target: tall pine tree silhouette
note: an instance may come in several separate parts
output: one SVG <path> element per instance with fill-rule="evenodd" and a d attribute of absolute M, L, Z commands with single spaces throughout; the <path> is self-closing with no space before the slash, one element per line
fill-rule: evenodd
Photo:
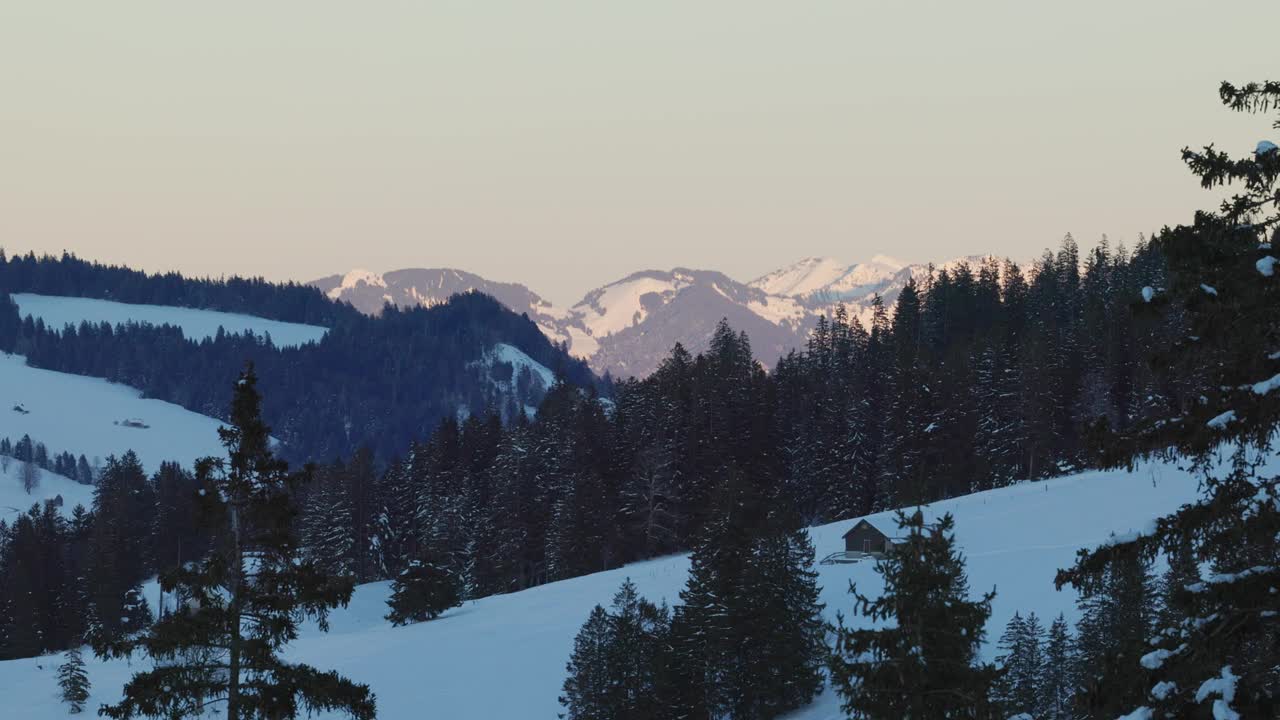
<path fill-rule="evenodd" d="M 897 720 L 901 718 L 994 718 L 986 699 L 996 672 L 992 666 L 978 663 L 977 652 L 982 643 L 994 592 L 971 600 L 962 556 L 954 549 L 953 522 L 950 514 L 927 526 L 920 510 L 909 516 L 900 513 L 898 523 L 907 533 L 903 542 L 876 566 L 884 578 L 884 592 L 875 599 L 859 594 L 851 584 L 850 590 L 862 615 L 876 623 L 889 622 L 891 626 L 863 629 L 847 628 L 841 619 L 835 630 L 836 643 L 831 660 L 831 683 L 844 700 L 843 709 L 850 717 L 871 720 Z"/>
<path fill-rule="evenodd" d="M 261 419 L 256 377 L 250 365 L 235 384 L 229 426 L 218 430 L 228 456 L 197 461 L 198 517 L 214 531 L 215 545 L 205 557 L 163 574 L 161 583 L 166 592 L 176 593 L 180 609 L 163 617 L 142 637 L 115 642 L 99 649 L 100 654 L 117 655 L 143 651 L 154 660 L 154 668 L 135 675 L 124 687 L 124 698 L 117 704 L 101 708 L 101 714 L 113 718 L 183 718 L 223 712 L 228 720 L 296 718 L 300 712 L 341 711 L 358 720 L 373 720 L 376 706 L 369 689 L 333 673 L 283 661 L 277 652 L 297 636 L 300 617 L 313 617 L 326 630 L 328 610 L 348 602 L 354 589 L 351 579 L 328 577 L 312 563 L 300 559 L 293 521 L 296 511 L 291 494 L 307 473 L 290 473 L 287 463 L 273 456 L 268 428 Z"/>
<path fill-rule="evenodd" d="M 1183 149 L 1183 159 L 1205 188 L 1233 185 L 1240 190 L 1222 203 L 1219 212 L 1197 212 L 1193 225 L 1164 230 L 1152 243 L 1168 260 L 1167 292 L 1150 286 L 1137 306 L 1152 325 L 1183 313 L 1190 330 L 1163 354 L 1151 354 L 1151 371 L 1158 386 L 1199 382 L 1198 400 L 1149 419 L 1110 442 L 1109 455 L 1120 458 L 1175 448 L 1202 474 L 1203 498 L 1156 522 L 1150 533 L 1080 554 L 1074 567 L 1059 573 L 1057 585 L 1071 584 L 1087 597 L 1104 596 L 1125 567 L 1167 556 L 1193 580 L 1192 562 L 1212 571 L 1201 581 L 1180 580 L 1165 592 L 1165 603 L 1140 657 L 1137 647 L 1103 672 L 1098 687 L 1130 686 L 1136 676 L 1142 682 L 1119 710 L 1160 717 L 1276 717 L 1280 707 L 1276 691 L 1280 652 L 1280 566 L 1280 478 L 1263 471 L 1263 461 L 1274 454 L 1273 439 L 1280 416 L 1280 365 L 1280 318 L 1275 311 L 1280 294 L 1275 275 L 1275 243 L 1280 241 L 1280 147 L 1265 140 L 1247 157 L 1234 158 L 1210 146 L 1198 151 Z M 1223 103 L 1235 111 L 1264 112 L 1280 107 L 1280 81 L 1238 87 L 1224 82 L 1219 92 Z M 1220 470 L 1221 447 L 1229 448 L 1230 462 Z"/>

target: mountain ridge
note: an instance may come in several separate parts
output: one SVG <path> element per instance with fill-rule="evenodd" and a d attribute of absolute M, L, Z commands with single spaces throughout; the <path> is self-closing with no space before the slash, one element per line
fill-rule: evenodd
<path fill-rule="evenodd" d="M 363 313 L 377 315 L 387 303 L 401 307 L 438 305 L 454 294 L 476 291 L 490 295 L 515 312 L 527 315 L 549 339 L 566 347 L 572 355 L 584 359 L 596 372 L 621 377 L 644 376 L 654 371 L 678 341 L 694 352 L 705 349 L 716 324 L 722 319 L 749 335 L 762 362 L 769 366 L 793 348 L 802 347 L 820 315 L 830 315 L 841 303 L 864 324 L 870 320 L 873 299 L 878 295 L 890 308 L 908 279 L 924 277 L 933 269 L 952 268 L 964 261 L 974 267 L 993 255 L 966 255 L 939 263 L 907 264 L 880 253 L 865 262 L 846 264 L 832 258 L 808 257 L 743 283 L 719 271 L 681 267 L 640 270 L 586 292 L 581 300 L 567 308 L 558 307 L 524 284 L 492 281 L 471 272 L 452 268 L 411 268 L 378 273 L 358 269 L 308 282 L 332 299 L 348 302 Z"/>

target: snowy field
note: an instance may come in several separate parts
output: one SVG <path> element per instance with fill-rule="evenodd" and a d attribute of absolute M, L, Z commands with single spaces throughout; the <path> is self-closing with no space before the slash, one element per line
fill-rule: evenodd
<path fill-rule="evenodd" d="M 226 333 L 269 335 L 274 345 L 281 348 L 294 347 L 320 340 L 328 330 L 324 327 L 270 320 L 254 316 L 171 306 L 132 304 L 89 298 L 27 294 L 12 294 L 22 317 L 29 315 L 42 320 L 50 329 L 60 330 L 69 324 L 78 326 L 83 320 L 95 324 L 106 322 L 113 325 L 129 323 L 175 326 L 181 328 L 185 337 L 198 341 L 215 337 L 220 326 Z"/>
<path fill-rule="evenodd" d="M 19 473 L 22 463 L 9 458 L 9 466 L 7 470 L 0 468 L 0 519 L 11 524 L 16 516 L 29 510 L 33 504 L 42 504 L 44 500 L 54 498 L 60 495 L 64 499 L 60 514 L 69 518 L 74 507 L 78 504 L 90 509 L 92 505 L 93 490 L 91 486 L 83 485 L 63 476 L 44 470 L 39 470 L 39 484 L 29 495 L 23 488 Z"/>
<path fill-rule="evenodd" d="M 149 473 L 155 471 L 163 461 L 177 461 L 190 468 L 198 457 L 224 454 L 216 432 L 221 423 L 217 420 L 189 411 L 177 405 L 153 399 L 143 399 L 137 389 L 100 379 L 29 367 L 22 356 L 0 353 L 0 437 L 7 437 L 15 442 L 25 434 L 46 445 L 51 454 L 70 452 L 77 456 L 83 454 L 91 462 L 134 449 Z M 131 427 L 125 422 L 137 422 L 148 427 Z"/>
<path fill-rule="evenodd" d="M 555 718 L 561 709 L 557 700 L 574 636 L 594 604 L 607 604 L 623 579 L 630 576 L 648 598 L 675 603 L 686 578 L 688 558 L 675 556 L 465 604 L 433 622 L 393 629 L 383 618 L 389 583 L 361 585 L 350 607 L 334 614 L 332 630 L 326 635 L 307 627 L 288 653 L 289 658 L 333 669 L 372 686 L 377 695 L 380 719 L 393 720 L 439 717 L 454 720 L 506 718 Z M 958 541 L 967 557 L 972 592 L 998 591 L 988 629 L 987 659 L 994 655 L 993 643 L 1014 611 L 1033 611 L 1048 620 L 1063 611 L 1073 623 L 1077 615 L 1072 591 L 1055 592 L 1052 580 L 1057 569 L 1071 564 L 1077 549 L 1096 545 L 1112 535 L 1137 531 L 1196 496 L 1196 479 L 1171 464 L 1149 463 L 1133 471 L 1092 472 L 971 495 L 929 506 L 927 515 L 955 514 Z M 18 717 L 40 720 L 68 717 L 56 691 L 56 656 L 0 663 L 0 690 Z M 819 566 L 827 617 L 834 619 L 837 610 L 852 614 L 847 582 L 854 579 L 865 593 L 880 588 L 872 564 Z M 121 686 L 143 661 L 103 663 L 90 660 L 88 670 L 94 691 L 87 709 L 117 699 Z M 855 521 L 847 521 L 812 529 L 818 558 L 843 549 L 841 536 Z M 813 705 L 794 714 L 793 720 L 834 720 L 840 717 L 838 698 L 828 690 Z"/>

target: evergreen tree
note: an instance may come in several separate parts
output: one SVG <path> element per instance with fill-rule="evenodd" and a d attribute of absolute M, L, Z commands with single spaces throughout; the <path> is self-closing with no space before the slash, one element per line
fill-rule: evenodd
<path fill-rule="evenodd" d="M 608 663 L 612 639 L 610 617 L 603 607 L 596 605 L 575 639 L 574 648 L 567 667 L 568 676 L 565 682 L 560 702 L 568 709 L 564 716 L 570 720 L 612 720 L 614 683 Z"/>
<path fill-rule="evenodd" d="M 1280 394 L 1275 393 L 1280 322 L 1274 310 L 1280 292 L 1274 276 L 1274 243 L 1280 240 L 1280 149 L 1264 141 L 1249 158 L 1233 158 L 1210 146 L 1200 151 L 1183 150 L 1183 158 L 1207 189 L 1232 183 L 1242 189 L 1223 203 L 1219 212 L 1199 212 L 1192 225 L 1165 230 L 1152 243 L 1168 263 L 1168 293 L 1147 292 L 1138 309 L 1154 326 L 1182 314 L 1187 331 L 1169 345 L 1152 349 L 1149 368 L 1157 386 L 1191 385 L 1199 391 L 1197 401 L 1164 407 L 1162 415 L 1151 414 L 1111 443 L 1110 456 L 1120 461 L 1134 454 L 1176 448 L 1202 476 L 1203 498 L 1156 522 L 1151 533 L 1080 554 L 1074 567 L 1059 573 L 1058 585 L 1071 584 L 1087 596 L 1107 587 L 1125 567 L 1166 555 L 1189 576 L 1192 562 L 1211 571 L 1204 579 L 1187 585 L 1169 584 L 1152 644 L 1120 665 L 1103 668 L 1100 684 L 1120 683 L 1137 676 L 1143 683 L 1121 710 L 1153 717 L 1275 717 L 1280 708 L 1275 692 L 1280 680 L 1280 600 L 1274 590 L 1280 583 L 1275 559 L 1280 553 L 1280 479 L 1262 471 L 1263 460 L 1275 453 L 1271 442 L 1280 416 Z M 1239 86 L 1223 83 L 1219 92 L 1224 103 L 1237 111 L 1268 111 L 1280 104 L 1280 82 Z M 1218 447 L 1231 447 L 1229 467 L 1219 471 Z M 1189 548 L 1192 558 L 1178 559 Z"/>
<path fill-rule="evenodd" d="M 341 711 L 362 720 L 375 717 L 374 700 L 367 687 L 305 665 L 286 663 L 276 653 L 297 635 L 297 624 L 303 616 L 314 618 L 326 630 L 328 609 L 347 603 L 354 589 L 350 579 L 328 577 L 313 564 L 300 560 L 292 526 L 295 512 L 291 495 L 304 479 L 271 453 L 269 429 L 261 420 L 257 379 L 250 365 L 235 385 L 229 426 L 218 430 L 228 457 L 203 459 L 197 463 L 201 521 L 216 529 L 218 543 L 205 557 L 163 574 L 161 588 L 178 594 L 184 609 L 161 618 L 143 637 L 109 643 L 96 649 L 100 654 L 117 655 L 142 650 L 155 660 L 155 668 L 136 674 L 124 687 L 124 697 L 118 704 L 102 707 L 101 714 L 113 718 L 156 717 L 194 717 L 225 708 L 227 720 L 295 718 L 300 712 Z"/>
<path fill-rule="evenodd" d="M 1033 612 L 1025 618 L 1015 612 L 997 646 L 1002 654 L 997 659 L 1001 672 L 993 687 L 993 697 L 1006 715 L 1026 714 L 1035 717 L 1042 716 L 1044 659 L 1043 654 L 1044 630 Z"/>
<path fill-rule="evenodd" d="M 711 716 L 741 719 L 773 718 L 809 703 L 821 690 L 821 664 L 826 651 L 812 547 L 806 532 L 791 525 L 786 518 L 767 513 L 759 495 L 737 473 L 719 493 L 716 511 L 691 555 L 690 577 L 682 593 L 683 657 L 680 661 L 692 672 Z"/>
<path fill-rule="evenodd" d="M 441 563 L 413 559 L 409 565 L 396 579 L 392 587 L 393 593 L 388 602 L 391 612 L 386 616 L 395 626 L 435 619 L 443 612 L 461 604 L 461 586 L 458 578 Z"/>
<path fill-rule="evenodd" d="M 1075 690 L 1074 681 L 1076 666 L 1074 641 L 1064 616 L 1060 614 L 1058 618 L 1051 624 L 1044 650 L 1044 663 L 1041 670 L 1041 682 L 1039 690 L 1040 708 L 1044 720 L 1067 720 L 1072 717 L 1072 700 Z"/>
<path fill-rule="evenodd" d="M 663 685 L 668 664 L 669 614 L 665 606 L 656 606 L 639 596 L 633 583 L 628 578 L 613 599 L 611 611 L 596 606 L 575 640 L 574 651 L 567 666 L 568 673 L 560 700 L 568 711 L 562 716 L 573 720 L 599 719 L 618 720 L 656 720 L 671 717 L 667 690 Z"/>
<path fill-rule="evenodd" d="M 77 714 L 82 712 L 89 696 L 90 685 L 80 647 L 76 645 L 66 651 L 64 662 L 57 668 L 62 700 L 68 704 L 70 714 Z"/>
<path fill-rule="evenodd" d="M 20 479 L 24 492 L 29 495 L 38 487 L 40 480 L 40 470 L 38 465 L 33 461 L 22 462 L 20 468 Z"/>
<path fill-rule="evenodd" d="M 151 621 L 151 614 L 140 592 L 141 584 L 153 570 L 151 538 L 154 526 L 155 506 L 154 492 L 136 455 L 131 451 L 120 457 L 109 457 L 94 495 L 93 521 L 88 541 L 89 559 L 87 569 L 89 615 L 87 638 L 97 648 L 140 631 Z"/>
<path fill-rule="evenodd" d="M 1155 618 L 1156 594 L 1149 562 L 1138 553 L 1125 553 L 1107 572 L 1098 585 L 1083 589 L 1080 601 L 1081 615 L 1077 636 L 1078 666 L 1077 681 L 1082 689 L 1076 698 L 1078 709 L 1090 717 L 1108 717 L 1121 714 L 1134 703 L 1142 701 L 1147 689 L 1138 661 L 1147 652 Z M 1121 672 L 1121 668 L 1134 668 L 1130 673 Z"/>
<path fill-rule="evenodd" d="M 873 623 L 891 622 L 890 628 L 854 629 L 845 626 L 842 618 L 835 629 L 836 643 L 830 662 L 832 684 L 843 699 L 842 709 L 852 718 L 895 720 L 902 718 L 992 718 L 987 699 L 996 673 L 994 667 L 977 662 L 994 592 L 983 595 L 980 600 L 971 600 L 962 556 L 954 549 L 953 520 L 949 514 L 928 526 L 919 510 L 909 516 L 899 512 L 898 523 L 907 533 L 904 541 L 876 565 L 884 580 L 884 591 L 878 598 L 863 597 L 851 583 L 850 591 L 856 600 L 855 608 Z"/>

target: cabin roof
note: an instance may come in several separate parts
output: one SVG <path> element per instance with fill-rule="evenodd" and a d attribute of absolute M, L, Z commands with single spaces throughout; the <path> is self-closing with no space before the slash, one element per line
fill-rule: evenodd
<path fill-rule="evenodd" d="M 898 529 L 895 522 L 891 519 L 873 518 L 861 518 L 841 537 L 846 538 L 852 534 L 865 524 L 875 530 L 888 539 L 893 539 Z"/>

